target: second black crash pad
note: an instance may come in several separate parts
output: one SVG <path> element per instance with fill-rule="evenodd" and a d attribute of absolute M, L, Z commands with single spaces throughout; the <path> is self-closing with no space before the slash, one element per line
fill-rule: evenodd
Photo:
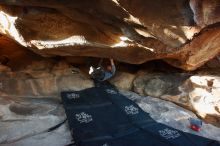
<path fill-rule="evenodd" d="M 99 87 L 95 87 L 79 91 L 71 91 L 61 93 L 62 98 L 70 129 L 72 133 L 73 138 L 75 142 L 76 146 L 219 146 L 220 144 L 219 142 L 205 138 L 195 135 L 183 132 L 173 128 L 157 122 L 151 118 L 149 114 L 145 112 L 134 102 L 130 100 L 123 95 L 110 84 L 100 84 Z"/>

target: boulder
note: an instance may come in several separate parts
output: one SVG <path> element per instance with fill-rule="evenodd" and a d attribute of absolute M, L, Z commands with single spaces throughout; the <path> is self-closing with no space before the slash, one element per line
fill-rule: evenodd
<path fill-rule="evenodd" d="M 190 78 L 190 82 L 189 82 L 192 88 L 190 92 L 189 93 L 189 98 L 194 110 L 195 110 L 198 115 L 199 115 L 207 121 L 210 121 L 210 123 L 214 123 L 219 126 L 220 124 L 220 78 L 219 76 L 211 75 L 195 75 Z"/>
<path fill-rule="evenodd" d="M 60 91 L 65 90 L 81 90 L 86 88 L 93 87 L 94 85 L 93 81 L 83 74 L 79 69 L 75 68 L 64 62 L 58 62 L 56 63 L 48 61 L 39 61 L 32 64 L 28 66 L 23 70 L 18 71 L 14 72 L 12 71 L 0 73 L 0 86 L 1 84 L 0 92 L 0 96 L 18 97 L 22 96 L 37 97 L 37 96 L 42 97 L 42 96 L 49 97 L 60 97 Z"/>
<path fill-rule="evenodd" d="M 220 79 L 219 74 L 205 74 L 201 72 L 196 74 L 182 73 L 175 73 L 171 74 L 161 73 L 148 73 L 144 75 L 141 75 L 136 78 L 134 82 L 134 91 L 142 95 L 147 95 L 159 98 L 173 102 L 194 112 L 203 119 L 207 122 L 211 123 L 217 126 L 220 126 L 220 110 L 219 112 L 220 106 L 220 87 L 219 89 Z"/>
<path fill-rule="evenodd" d="M 164 0 L 152 0 L 148 1 L 142 0 L 114 0 L 96 1 L 92 0 L 80 1 L 79 0 L 73 1 L 64 0 L 61 2 L 57 0 L 51 1 L 50 0 L 40 1 L 35 0 L 29 1 L 14 1 L 2 0 L 0 3 L 0 33 L 14 40 L 23 46 L 42 56 L 48 57 L 51 56 L 62 56 L 71 57 L 75 56 L 107 58 L 113 58 L 118 61 L 133 64 L 141 64 L 151 60 L 162 59 L 173 66 L 187 70 L 194 70 L 219 54 L 220 31 L 219 22 L 220 19 L 218 15 L 220 2 L 216 0 L 209 2 L 209 0 L 202 1 L 196 0 L 169 0 L 165 2 Z"/>
<path fill-rule="evenodd" d="M 39 55 L 34 53 L 28 49 L 20 45 L 11 39 L 3 36 L 1 36 L 0 39 L 0 64 L 3 65 L 10 67 L 13 70 L 19 70 L 23 69 L 28 65 L 32 64 L 33 62 L 37 62 L 43 60 L 50 60 Z"/>
<path fill-rule="evenodd" d="M 0 145 L 5 146 L 20 146 L 18 145 L 26 146 L 30 145 L 41 146 L 51 145 L 56 146 L 66 145 L 71 143 L 71 135 L 67 123 L 66 123 L 55 129 L 49 132 L 47 131 L 51 128 L 63 122 L 66 118 L 64 110 L 60 101 L 52 97 L 51 98 L 39 97 L 30 97 L 26 96 L 20 97 L 6 97 L 0 96 L 0 134 L 1 132 L 0 139 Z"/>
<path fill-rule="evenodd" d="M 88 78 L 78 69 L 64 62 L 60 61 L 44 60 L 31 62 L 24 68 L 14 72 L 8 67 L 0 64 L 0 134 L 0 145 L 5 146 L 30 146 L 28 145 L 43 146 L 49 145 L 58 146 L 72 144 L 72 138 L 71 133 L 68 127 L 68 123 L 66 122 L 56 129 L 48 131 L 51 128 L 63 122 L 66 118 L 66 117 L 60 97 L 60 92 L 64 90 L 66 91 L 71 90 L 81 90 L 86 88 L 93 87 L 93 81 Z"/>
<path fill-rule="evenodd" d="M 116 72 L 115 76 L 108 81 L 119 89 L 124 90 L 131 90 L 133 86 L 133 82 L 136 76 L 134 73 L 132 73 L 119 71 L 117 72 Z"/>

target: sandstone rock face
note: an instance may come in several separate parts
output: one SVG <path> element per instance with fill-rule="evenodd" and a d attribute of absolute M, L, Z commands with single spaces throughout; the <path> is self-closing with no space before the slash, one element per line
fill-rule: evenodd
<path fill-rule="evenodd" d="M 124 90 L 131 90 L 133 86 L 133 82 L 136 76 L 135 74 L 124 72 L 117 72 L 115 76 L 111 79 L 110 80 L 109 82 L 115 86 L 119 89 Z"/>
<path fill-rule="evenodd" d="M 0 96 L 0 128 L 0 145 L 5 146 L 20 146 L 18 145 L 26 146 L 30 145 L 41 146 L 52 145 L 57 146 L 66 145 L 71 143 L 71 137 L 70 132 L 66 123 L 57 129 L 51 132 L 47 132 L 48 129 L 64 121 L 66 117 L 64 110 L 62 106 L 59 101 L 53 98 L 46 98 L 42 97 L 42 98 L 36 97 L 38 98 L 32 97 L 34 98 L 26 97 L 24 96 L 20 98 L 16 97 L 17 98 L 11 97 L 4 97 Z"/>
<path fill-rule="evenodd" d="M 43 56 L 88 56 L 106 58 L 113 58 L 119 61 L 134 64 L 140 64 L 150 60 L 162 59 L 174 66 L 187 70 L 194 70 L 219 54 L 220 50 L 220 28 L 219 26 L 220 16 L 218 15 L 220 10 L 219 6 L 220 0 L 206 0 L 202 1 L 196 0 L 170 0 L 166 1 L 162 0 L 152 0 L 148 1 L 142 0 L 107 0 L 103 1 L 99 0 L 72 1 L 66 0 L 60 1 L 56 0 L 52 1 L 49 0 L 41 1 L 34 0 L 30 1 L 10 1 L 2 0 L 0 3 L 0 33 L 16 41 L 20 44 Z"/>
<path fill-rule="evenodd" d="M 1 84 L 0 92 L 0 96 L 10 96 L 23 97 L 21 96 L 35 97 L 39 96 L 40 97 L 59 97 L 60 95 L 60 91 L 65 90 L 79 90 L 91 87 L 93 87 L 94 84 L 92 80 L 86 77 L 85 75 L 81 74 L 80 70 L 72 67 L 65 63 L 60 62 L 56 64 L 52 64 L 51 62 L 47 62 L 44 61 L 33 64 L 29 66 L 24 70 L 18 72 L 14 72 L 10 71 L 8 72 L 0 73 L 0 86 Z"/>
<path fill-rule="evenodd" d="M 185 73 L 167 74 L 163 73 L 153 74 L 148 74 L 142 75 L 136 78 L 134 82 L 134 91 L 143 95 L 148 95 L 154 97 L 160 98 L 166 100 L 171 101 L 188 109 L 194 111 L 198 115 L 208 122 L 217 125 L 215 126 L 220 126 L 220 88 L 219 89 L 220 81 L 219 74 L 215 75 L 199 74 L 189 74 Z"/>
<path fill-rule="evenodd" d="M 2 36 L 0 38 L 0 64 L 6 65 L 12 69 L 15 70 L 24 69 L 27 65 L 31 65 L 32 63 L 37 62 L 43 60 L 49 60 L 46 58 L 44 58 L 23 47 L 12 40 L 6 37 Z"/>
<path fill-rule="evenodd" d="M 193 76 L 190 78 L 190 82 L 192 89 L 192 90 L 189 94 L 189 98 L 192 105 L 196 112 L 202 117 L 206 120 L 211 122 L 212 123 L 216 123 L 219 127 L 220 123 L 220 77 L 218 76 L 214 76 L 202 75 L 204 76 L 196 75 L 198 76 Z"/>
<path fill-rule="evenodd" d="M 204 27 L 204 26 L 218 22 L 219 22 L 220 18 L 220 16 L 217 14 L 220 12 L 219 9 L 219 4 L 218 6 L 219 0 L 202 0 L 204 1 L 196 0 L 190 0 L 190 6 L 194 14 L 194 20 L 196 23 L 198 25 L 202 27 Z"/>
<path fill-rule="evenodd" d="M 0 65 L 0 134 L 0 145 L 5 146 L 27 146 L 31 145 L 38 146 L 44 146 L 48 145 L 59 146 L 67 145 L 72 143 L 72 137 L 69 130 L 67 121 L 58 128 L 48 133 L 49 129 L 64 121 L 66 117 L 63 107 L 60 100 L 60 92 L 64 90 L 80 90 L 94 86 L 93 85 L 93 81 L 89 79 L 84 75 L 82 74 L 80 70 L 69 65 L 63 62 L 53 62 L 45 60 L 33 62 L 23 70 L 15 71 L 11 71 L 7 66 Z"/>

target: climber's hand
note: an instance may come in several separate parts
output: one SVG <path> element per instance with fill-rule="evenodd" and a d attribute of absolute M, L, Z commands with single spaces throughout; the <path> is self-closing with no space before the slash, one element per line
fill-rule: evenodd
<path fill-rule="evenodd" d="M 111 65 L 114 65 L 114 60 L 112 58 L 110 59 Z"/>

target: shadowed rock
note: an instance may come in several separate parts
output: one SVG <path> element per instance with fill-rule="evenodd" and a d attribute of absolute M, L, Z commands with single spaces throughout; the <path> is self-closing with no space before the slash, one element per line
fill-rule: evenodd
<path fill-rule="evenodd" d="M 57 0 L 53 1 L 47 0 L 41 2 L 36 0 L 28 1 L 12 1 L 0 0 L 0 7 L 0 32 L 4 35 L 9 37 L 38 54 L 45 56 L 88 56 L 106 58 L 113 58 L 119 61 L 134 64 L 141 64 L 147 61 L 161 59 L 176 67 L 188 70 L 193 70 L 203 65 L 204 63 L 218 55 L 220 51 L 220 28 L 218 23 L 220 19 L 218 15 L 220 0 L 205 1 L 191 0 L 171 0 L 167 1 L 161 0 L 152 0 L 148 1 L 142 0 L 131 0 L 81 1 L 77 0 L 73 1 L 65 0 L 61 2 Z"/>

